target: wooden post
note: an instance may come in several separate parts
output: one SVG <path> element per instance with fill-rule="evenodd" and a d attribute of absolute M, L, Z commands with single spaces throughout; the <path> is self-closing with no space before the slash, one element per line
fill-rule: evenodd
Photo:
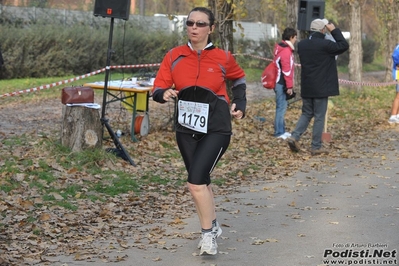
<path fill-rule="evenodd" d="M 73 107 L 64 105 L 62 110 L 62 114 L 63 120 L 62 124 L 61 141 L 62 145 L 71 148 L 72 151 L 80 151 L 91 148 L 102 148 L 102 126 L 99 111 L 96 109 L 78 106 L 73 106 Z"/>

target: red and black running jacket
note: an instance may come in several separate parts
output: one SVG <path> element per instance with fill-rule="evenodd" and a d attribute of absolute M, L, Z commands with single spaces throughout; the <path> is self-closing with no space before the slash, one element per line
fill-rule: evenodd
<path fill-rule="evenodd" d="M 177 100 L 191 101 L 205 103 L 209 103 L 209 112 L 207 133 L 231 134 L 232 126 L 231 127 L 230 100 L 227 91 L 226 84 L 226 80 L 230 80 L 233 82 L 232 87 L 233 98 L 232 103 L 236 103 L 236 109 L 242 111 L 245 116 L 246 102 L 246 86 L 245 73 L 237 63 L 231 53 L 215 47 L 210 43 L 206 49 L 199 51 L 192 50 L 188 45 L 179 46 L 172 49 L 167 53 L 162 62 L 154 83 L 154 87 L 152 93 L 152 99 L 164 104 L 163 95 L 168 88 L 173 88 L 179 92 Z M 176 123 L 176 130 L 184 133 L 199 133 Z M 178 109 L 174 115 L 178 116 Z"/>

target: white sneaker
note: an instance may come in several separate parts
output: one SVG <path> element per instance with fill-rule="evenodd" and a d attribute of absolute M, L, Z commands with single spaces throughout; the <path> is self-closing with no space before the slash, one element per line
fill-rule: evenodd
<path fill-rule="evenodd" d="M 216 226 L 212 228 L 212 234 L 213 232 L 216 236 L 217 239 L 222 233 L 222 230 L 219 223 L 217 222 L 216 221 Z M 202 245 L 203 237 L 204 233 L 203 235 L 202 233 L 201 238 L 197 246 L 198 249 L 200 249 Z"/>
<path fill-rule="evenodd" d="M 287 138 L 290 137 L 291 137 L 291 133 L 287 132 L 284 133 L 284 134 Z"/>
<path fill-rule="evenodd" d="M 291 134 L 289 132 L 285 132 L 285 133 L 277 137 L 278 138 L 280 138 L 284 140 L 288 138 L 289 137 L 291 137 Z"/>
<path fill-rule="evenodd" d="M 390 117 L 388 121 L 388 123 L 392 124 L 399 123 L 399 118 L 397 117 Z"/>
<path fill-rule="evenodd" d="M 217 246 L 218 248 L 216 241 L 216 234 L 212 232 L 208 232 L 210 233 L 206 233 L 203 235 L 201 248 L 200 255 L 206 255 L 204 254 L 212 255 L 216 255 L 217 253 Z"/>

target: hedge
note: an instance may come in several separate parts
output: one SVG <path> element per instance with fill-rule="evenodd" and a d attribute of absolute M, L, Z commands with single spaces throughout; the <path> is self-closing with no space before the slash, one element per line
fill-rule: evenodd
<path fill-rule="evenodd" d="M 0 72 L 0 79 L 10 79 L 30 77 L 50 77 L 85 74 L 105 67 L 106 63 L 109 37 L 109 26 L 99 26 L 95 27 L 84 25 L 63 26 L 59 25 L 34 25 L 12 27 L 8 25 L 0 25 L 0 30 L 2 34 L 1 49 L 5 63 Z M 177 45 L 183 41 L 178 34 L 165 34 L 161 31 L 148 33 L 137 27 L 122 25 L 114 28 L 113 35 L 111 65 L 154 63 L 159 63 L 169 49 Z"/>

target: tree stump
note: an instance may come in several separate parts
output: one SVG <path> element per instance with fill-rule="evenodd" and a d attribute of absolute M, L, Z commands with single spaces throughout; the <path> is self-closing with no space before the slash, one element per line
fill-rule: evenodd
<path fill-rule="evenodd" d="M 102 148 L 102 126 L 99 111 L 96 109 L 79 106 L 73 106 L 73 107 L 64 105 L 62 111 L 63 122 L 62 124 L 61 141 L 62 145 L 71 148 L 72 151 L 80 151 L 91 148 Z"/>

